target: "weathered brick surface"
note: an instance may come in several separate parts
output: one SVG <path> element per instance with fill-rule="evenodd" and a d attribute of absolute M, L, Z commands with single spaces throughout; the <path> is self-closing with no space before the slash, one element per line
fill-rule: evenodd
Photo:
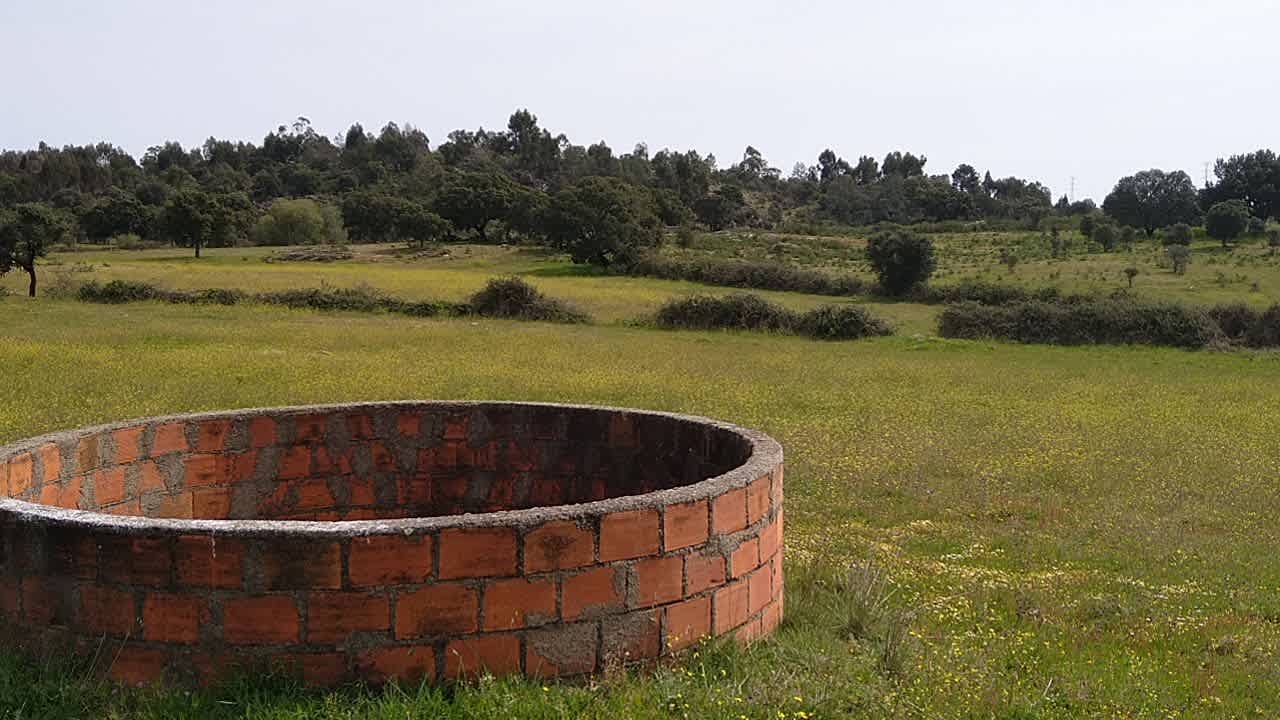
<path fill-rule="evenodd" d="M 752 642 L 775 630 L 783 619 L 782 455 L 774 443 L 644 412 L 615 413 L 548 406 L 390 404 L 159 419 L 92 432 L 68 432 L 0 449 L 0 625 L 16 629 L 1 644 L 90 649 L 106 639 L 104 674 L 130 685 L 161 680 L 218 682 L 237 670 L 284 669 L 314 686 L 352 681 L 441 681 L 482 671 L 570 677 L 678 651 L 712 635 Z M 78 524 L 4 497 L 101 513 Z M 690 467 L 711 478 L 692 485 Z M 325 527 L 326 521 L 376 521 Z"/>

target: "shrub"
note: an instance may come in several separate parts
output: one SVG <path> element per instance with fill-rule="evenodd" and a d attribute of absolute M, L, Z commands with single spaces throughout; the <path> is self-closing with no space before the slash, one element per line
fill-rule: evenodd
<path fill-rule="evenodd" d="M 332 311 L 336 310 L 370 312 L 385 309 L 394 301 L 384 293 L 366 284 L 350 288 L 338 288 L 327 286 L 317 288 L 289 290 L 256 294 L 255 299 L 260 302 L 300 309 L 310 309 Z"/>
<path fill-rule="evenodd" d="M 1280 249 L 1280 229 L 1275 229 L 1273 228 L 1267 232 L 1267 238 L 1268 246 L 1272 255 L 1275 255 L 1278 249 Z"/>
<path fill-rule="evenodd" d="M 1280 304 L 1276 304 L 1259 314 L 1245 337 L 1245 343 L 1252 347 L 1280 347 Z"/>
<path fill-rule="evenodd" d="M 1264 219 L 1256 217 L 1250 217 L 1247 226 L 1247 234 L 1253 237 L 1260 237 L 1266 232 L 1267 226 L 1266 222 Z"/>
<path fill-rule="evenodd" d="M 1236 343 L 1245 341 L 1258 321 L 1259 313 L 1243 303 L 1233 303 L 1211 307 L 1207 311 L 1222 333 L 1230 341 Z"/>
<path fill-rule="evenodd" d="M 492 278 L 483 289 L 472 295 L 467 304 L 469 311 L 479 316 L 574 323 L 587 322 L 590 318 L 561 301 L 548 297 L 519 277 Z"/>
<path fill-rule="evenodd" d="M 91 281 L 81 286 L 76 293 L 77 299 L 87 302 L 110 304 L 117 304 L 157 299 L 161 298 L 162 292 L 155 286 L 145 283 L 122 280 L 112 280 L 104 285 L 95 281 Z"/>
<path fill-rule="evenodd" d="M 1189 247 L 1185 245 L 1171 245 L 1167 247 L 1166 252 L 1172 264 L 1174 273 L 1180 275 L 1185 273 L 1186 269 L 1190 262 L 1191 254 Z"/>
<path fill-rule="evenodd" d="M 1091 239 L 1096 243 L 1102 247 L 1104 251 L 1109 252 L 1114 249 L 1118 241 L 1119 235 L 1115 226 L 1109 222 L 1099 221 L 1094 225 Z"/>
<path fill-rule="evenodd" d="M 816 270 L 792 267 L 783 264 L 706 258 L 693 260 L 674 260 L 655 255 L 648 255 L 626 270 L 627 274 L 641 276 L 680 280 L 730 287 L 797 292 L 833 296 L 855 296 L 865 294 L 868 290 L 867 284 L 862 278 L 847 274 L 830 274 Z"/>
<path fill-rule="evenodd" d="M 894 296 L 902 295 L 913 287 L 925 282 L 936 268 L 932 243 L 927 237 L 897 227 L 876 232 L 868 241 L 867 254 L 871 264 L 878 276 L 881 288 L 885 293 Z"/>
<path fill-rule="evenodd" d="M 1178 223 L 1166 229 L 1163 241 L 1165 245 L 1179 245 L 1190 246 L 1193 236 L 1192 229 L 1187 223 Z"/>
<path fill-rule="evenodd" d="M 708 330 L 715 329 L 748 330 L 780 332 L 791 332 L 799 323 L 799 316 L 791 310 L 765 300 L 757 295 L 746 293 L 734 293 L 724 296 L 696 295 L 672 300 L 663 305 L 658 311 L 655 319 L 659 327 Z"/>
<path fill-rule="evenodd" d="M 864 308 L 856 305 L 845 304 L 823 306 L 810 311 L 800 317 L 796 329 L 801 334 L 818 339 L 835 340 L 892 335 L 893 327 L 883 320 L 872 315 Z"/>
<path fill-rule="evenodd" d="M 1214 204 L 1207 212 L 1204 220 L 1206 232 L 1210 237 L 1220 240 L 1224 248 L 1228 246 L 1229 242 L 1239 237 L 1247 228 L 1250 217 L 1248 205 L 1240 200 L 1230 200 Z"/>
<path fill-rule="evenodd" d="M 326 219 L 319 204 L 310 199 L 279 199 L 274 202 L 266 213 L 258 219 L 253 232 L 253 239 L 256 244 L 281 246 L 294 245 L 313 245 L 326 241 Z"/>
<path fill-rule="evenodd" d="M 1059 302 L 1029 301 L 1000 306 L 966 303 L 946 306 L 939 319 L 939 335 L 951 338 L 1000 338 L 1019 342 L 1070 345 L 1087 344 L 1146 344 L 1199 349 L 1223 338 L 1218 326 L 1206 311 L 1196 308 L 1161 302 L 1141 302 L 1126 296 L 1110 297 L 1077 297 Z"/>

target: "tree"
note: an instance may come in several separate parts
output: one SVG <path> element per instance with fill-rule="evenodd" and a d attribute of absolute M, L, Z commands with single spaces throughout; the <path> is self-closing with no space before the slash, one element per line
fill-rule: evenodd
<path fill-rule="evenodd" d="M 1109 252 L 1114 249 L 1119 238 L 1119 233 L 1115 225 L 1109 221 L 1102 221 L 1094 224 L 1090 238 L 1094 242 L 1101 246 L 1105 252 Z"/>
<path fill-rule="evenodd" d="M 279 199 L 274 202 L 270 208 L 258 221 L 254 229 L 254 241 L 261 245 L 298 245 L 319 244 L 326 241 L 326 222 L 320 206 L 314 201 L 307 199 Z"/>
<path fill-rule="evenodd" d="M 662 240 L 661 225 L 652 208 L 647 194 L 615 178 L 589 177 L 555 194 L 547 211 L 546 230 L 549 242 L 554 246 L 569 252 L 574 262 L 595 264 L 604 267 L 630 264 L 651 248 L 657 247 Z"/>
<path fill-rule="evenodd" d="M 1261 237 L 1266 231 L 1266 221 L 1258 217 L 1250 217 L 1248 221 L 1247 232 L 1251 237 Z"/>
<path fill-rule="evenodd" d="M 29 278 L 28 295 L 35 298 L 37 290 L 36 260 L 46 255 L 50 246 L 63 238 L 69 230 L 69 224 L 58 212 L 41 203 L 23 203 L 14 206 L 11 210 L 0 212 L 0 276 L 15 268 L 25 271 Z"/>
<path fill-rule="evenodd" d="M 1166 172 L 1153 168 L 1121 179 L 1103 202 L 1103 211 L 1119 223 L 1141 228 L 1150 236 L 1157 229 L 1181 222 L 1194 223 L 1199 220 L 1198 194 L 1190 177 L 1183 171 Z"/>
<path fill-rule="evenodd" d="M 890 295 L 900 296 L 918 284 L 926 282 L 936 268 L 932 243 L 927 237 L 901 228 L 892 228 L 875 233 L 869 240 L 867 250 L 868 259 L 879 278 L 881 288 Z"/>
<path fill-rule="evenodd" d="M 972 195 L 982 192 L 982 181 L 976 170 L 970 165 L 961 163 L 951 175 L 952 185 L 956 190 Z"/>
<path fill-rule="evenodd" d="M 1184 274 L 1190 261 L 1191 253 L 1189 247 L 1185 245 L 1171 245 L 1166 248 L 1166 252 L 1171 261 L 1174 273 L 1178 275 Z"/>
<path fill-rule="evenodd" d="M 80 218 L 80 226 L 89 239 L 102 240 L 119 234 L 132 233 L 140 235 L 148 234 L 155 213 L 130 193 L 118 190 L 94 203 Z"/>
<path fill-rule="evenodd" d="M 460 229 L 474 230 L 483 242 L 487 242 L 486 227 L 490 222 L 508 217 L 517 200 L 517 195 L 525 190 L 502 173 L 459 172 L 449 176 L 435 198 L 433 211 Z"/>
<path fill-rule="evenodd" d="M 166 204 L 158 219 L 159 229 L 177 244 L 194 247 L 196 259 L 201 257 L 201 248 L 215 236 L 215 202 L 211 196 L 199 190 L 184 190 L 174 195 Z"/>
<path fill-rule="evenodd" d="M 1139 273 L 1138 268 L 1130 266 L 1130 267 L 1125 268 L 1124 273 L 1128 281 L 1128 287 L 1132 290 L 1134 279 Z"/>
<path fill-rule="evenodd" d="M 1178 245 L 1189 246 L 1192 241 L 1193 235 L 1191 227 L 1185 223 L 1177 223 L 1167 228 L 1164 238 L 1164 245 Z"/>
<path fill-rule="evenodd" d="M 1252 153 L 1233 156 L 1225 160 L 1219 159 L 1215 165 L 1216 183 L 1205 190 L 1206 205 L 1233 199 L 1243 200 L 1249 207 L 1251 214 L 1264 220 L 1274 217 L 1280 217 L 1280 157 L 1270 150 L 1259 150 Z"/>
<path fill-rule="evenodd" d="M 1250 216 L 1248 204 L 1242 200 L 1228 200 L 1214 205 L 1209 209 L 1204 218 L 1206 233 L 1211 237 L 1221 241 L 1223 248 L 1227 248 L 1230 241 L 1234 240 L 1242 235 L 1247 229 Z"/>
<path fill-rule="evenodd" d="M 418 203 L 405 202 L 401 208 L 394 222 L 395 232 L 402 238 L 423 247 L 428 243 L 448 237 L 452 231 L 452 223 Z"/>

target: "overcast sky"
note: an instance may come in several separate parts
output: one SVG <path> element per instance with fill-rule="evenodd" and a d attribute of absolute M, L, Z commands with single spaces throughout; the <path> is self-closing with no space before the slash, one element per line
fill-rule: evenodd
<path fill-rule="evenodd" d="M 6 69 L 0 89 L 0 148 L 110 141 L 136 154 L 168 138 L 190 146 L 210 137 L 259 140 L 275 126 L 305 114 L 324 135 L 335 136 L 357 120 L 373 131 L 390 120 L 419 126 L 437 146 L 453 128 L 502 128 L 513 109 L 528 106 L 549 129 L 584 145 L 604 138 L 619 154 L 642 140 L 654 151 L 664 147 L 712 152 L 727 167 L 751 143 L 786 174 L 797 160 L 812 164 L 825 146 L 848 158 L 902 149 L 927 155 L 932 173 L 950 172 L 961 161 L 991 172 L 1040 180 L 1062 195 L 1075 175 L 1077 197 L 1102 197 L 1119 176 L 1150 167 L 1187 170 L 1200 184 L 1205 160 L 1280 144 L 1280 0 L 897 0 L 753 0 L 333 1 L 217 0 L 4 0 L 0 6 L 0 65 Z"/>

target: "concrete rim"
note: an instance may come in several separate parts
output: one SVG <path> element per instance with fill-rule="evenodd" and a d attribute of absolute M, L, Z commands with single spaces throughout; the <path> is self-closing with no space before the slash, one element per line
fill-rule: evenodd
<path fill-rule="evenodd" d="M 537 408 L 650 416 L 714 427 L 738 436 L 749 444 L 751 452 L 743 463 L 725 473 L 686 486 L 585 503 L 492 512 L 389 520 L 321 521 L 156 519 L 59 508 L 0 496 L 0 512 L 28 523 L 83 528 L 129 536 L 192 534 L 253 537 L 276 536 L 322 539 L 401 534 L 406 536 L 454 528 L 538 526 L 549 521 L 594 518 L 611 513 L 643 509 L 658 509 L 668 505 L 710 498 L 746 485 L 783 464 L 783 447 L 768 434 L 705 417 L 657 411 L 584 404 L 506 401 L 459 401 L 413 400 L 361 402 L 243 409 L 146 417 L 51 433 L 0 446 L 0 461 L 49 443 L 58 443 L 150 423 L 248 418 L 266 416 L 361 410 L 404 410 L 425 407 L 462 410 L 484 407 Z"/>

